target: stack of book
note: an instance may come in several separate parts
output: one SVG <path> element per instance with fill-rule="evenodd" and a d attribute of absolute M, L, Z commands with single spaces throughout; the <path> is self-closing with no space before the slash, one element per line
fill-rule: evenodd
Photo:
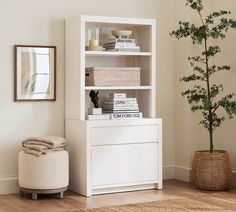
<path fill-rule="evenodd" d="M 126 93 L 113 93 L 108 98 L 104 100 L 102 109 L 104 114 L 110 114 L 110 119 L 137 119 L 142 118 L 142 114 L 139 110 L 139 107 L 136 98 L 126 98 Z"/>
<path fill-rule="evenodd" d="M 135 39 L 131 39 L 127 37 L 128 38 L 112 38 L 107 41 L 103 46 L 104 47 L 106 51 L 117 51 L 134 52 L 138 52 L 140 51 L 140 47 L 136 45 Z"/>

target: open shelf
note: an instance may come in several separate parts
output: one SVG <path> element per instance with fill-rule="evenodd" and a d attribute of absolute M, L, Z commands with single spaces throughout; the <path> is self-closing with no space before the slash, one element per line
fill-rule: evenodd
<path fill-rule="evenodd" d="M 143 113 L 143 117 L 152 118 L 156 116 L 156 31 L 156 21 L 152 19 L 141 19 L 88 16 L 81 16 L 80 18 L 70 19 L 66 21 L 66 68 L 67 82 L 66 92 L 67 96 L 66 107 L 66 117 L 69 118 L 81 120 L 86 120 L 86 116 L 88 112 L 88 108 L 93 106 L 89 94 L 91 90 L 99 91 L 99 104 L 102 105 L 103 101 L 113 93 L 126 93 L 128 98 L 136 98 L 141 112 Z M 91 67 L 109 67 L 113 68 L 124 67 L 140 67 L 140 84 L 137 86 L 132 86 L 128 85 L 119 86 L 111 84 L 113 86 L 86 86 L 85 78 L 85 69 Z M 86 51 L 86 47 L 88 44 L 88 31 L 89 29 L 91 34 L 98 33 L 98 45 L 103 46 L 109 39 L 114 38 L 111 31 L 118 30 L 129 30 L 133 32 L 130 38 L 135 40 L 135 45 L 140 47 L 140 51 L 136 52 L 132 50 L 119 52 L 120 51 Z"/>
<path fill-rule="evenodd" d="M 88 56 L 150 56 L 152 55 L 151 52 L 120 52 L 104 51 L 85 51 L 85 55 Z"/>
<path fill-rule="evenodd" d="M 153 88 L 150 86 L 85 86 L 85 90 L 150 90 Z"/>

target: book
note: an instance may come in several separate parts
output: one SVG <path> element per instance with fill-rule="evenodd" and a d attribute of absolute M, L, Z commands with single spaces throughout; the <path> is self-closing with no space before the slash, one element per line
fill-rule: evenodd
<path fill-rule="evenodd" d="M 125 99 L 126 97 L 126 93 L 110 93 L 109 95 L 109 99 Z"/>
<path fill-rule="evenodd" d="M 134 43 L 110 43 L 108 44 L 104 44 L 103 47 L 106 48 L 114 48 L 125 47 L 129 48 L 130 47 L 136 47 L 136 44 Z"/>
<path fill-rule="evenodd" d="M 104 48 L 107 49 L 111 49 L 120 50 L 124 49 L 129 50 L 138 50 L 141 48 L 139 46 L 135 46 L 125 47 L 127 46 L 120 47 L 116 47 L 116 48 L 113 46 L 108 46 Z"/>
<path fill-rule="evenodd" d="M 131 39 L 131 38 L 126 39 L 122 38 L 124 39 L 118 38 L 112 38 L 108 39 L 108 42 L 106 43 L 135 43 L 135 39 Z"/>
<path fill-rule="evenodd" d="M 115 109 L 120 110 L 125 110 L 129 109 L 129 110 L 133 109 L 137 109 L 139 108 L 137 103 L 133 104 L 115 104 L 117 105 L 109 104 L 103 104 L 103 107 L 101 108 L 106 109 L 110 109 L 117 110 Z"/>
<path fill-rule="evenodd" d="M 138 113 L 114 113 L 110 115 L 110 118 L 113 120 L 128 119 L 138 119 L 142 118 L 142 113 L 140 112 L 136 112 Z"/>
<path fill-rule="evenodd" d="M 103 105 L 102 109 L 105 110 L 138 110 L 139 108 L 138 104 L 134 105 L 123 105 L 121 106 L 117 105 L 119 106 L 107 105 Z"/>
<path fill-rule="evenodd" d="M 103 113 L 121 113 L 122 112 L 126 113 L 129 112 L 127 113 L 134 112 L 140 112 L 139 109 L 140 108 L 132 108 L 128 109 L 130 108 L 124 109 L 114 109 L 104 108 L 103 111 Z"/>
<path fill-rule="evenodd" d="M 111 113 L 109 114 L 114 113 L 136 113 L 140 112 L 139 109 L 129 110 L 115 110 L 103 109 L 103 113 L 105 114 L 109 113 L 107 114 Z"/>
<path fill-rule="evenodd" d="M 137 99 L 135 98 L 131 98 L 119 99 L 115 99 L 109 98 L 111 99 L 105 99 L 103 103 L 104 104 L 115 104 L 113 105 L 120 104 L 135 104 L 137 103 Z"/>
<path fill-rule="evenodd" d="M 110 119 L 110 115 L 108 114 L 101 114 L 99 115 L 87 115 L 87 120 L 109 120 Z"/>

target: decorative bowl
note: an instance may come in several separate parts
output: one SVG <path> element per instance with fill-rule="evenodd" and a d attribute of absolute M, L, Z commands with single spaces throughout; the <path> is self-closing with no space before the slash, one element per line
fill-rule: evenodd
<path fill-rule="evenodd" d="M 124 36 L 127 37 L 131 35 L 132 33 L 132 31 L 128 30 L 113 30 L 115 31 L 111 31 L 112 35 L 116 37 L 117 38 Z"/>

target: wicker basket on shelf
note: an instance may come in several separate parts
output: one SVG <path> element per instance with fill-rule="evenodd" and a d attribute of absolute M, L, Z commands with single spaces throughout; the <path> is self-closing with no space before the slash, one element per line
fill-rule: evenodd
<path fill-rule="evenodd" d="M 199 151 L 195 152 L 193 163 L 192 172 L 192 179 L 195 186 L 200 189 L 209 190 L 224 190 L 228 189 L 231 183 L 232 175 L 232 173 L 230 163 L 230 159 L 228 153 L 225 151 L 216 150 L 212 152 L 208 151 Z"/>

